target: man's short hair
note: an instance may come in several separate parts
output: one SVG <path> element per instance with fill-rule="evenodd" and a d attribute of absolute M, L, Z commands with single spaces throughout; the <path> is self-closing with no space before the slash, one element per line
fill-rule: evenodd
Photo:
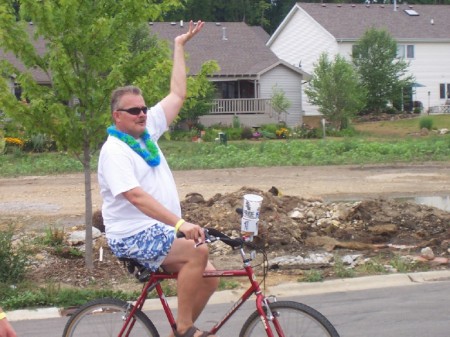
<path fill-rule="evenodd" d="M 111 99 L 111 103 L 110 105 L 111 109 L 111 113 L 115 111 L 120 107 L 118 106 L 121 98 L 125 95 L 128 94 L 138 95 L 142 95 L 142 93 L 141 89 L 135 86 L 130 85 L 128 86 L 120 87 L 116 89 L 112 92 Z"/>

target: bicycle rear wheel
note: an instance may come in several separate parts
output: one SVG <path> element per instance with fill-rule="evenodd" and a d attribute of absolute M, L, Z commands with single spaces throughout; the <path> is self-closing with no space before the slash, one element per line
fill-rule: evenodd
<path fill-rule="evenodd" d="M 275 318 L 269 323 L 274 336 L 295 337 L 339 337 L 339 334 L 327 318 L 314 309 L 301 303 L 290 301 L 282 301 L 268 304 Z M 258 312 L 254 311 L 244 324 L 239 337 L 257 337 L 266 336 L 264 326 Z M 283 332 L 277 334 L 277 325 Z"/>
<path fill-rule="evenodd" d="M 109 298 L 93 300 L 79 308 L 71 317 L 66 324 L 62 337 L 118 337 L 125 321 L 128 316 L 132 306 L 126 302 L 121 300 Z M 127 336 L 132 337 L 160 337 L 152 321 L 142 311 L 137 310 L 134 315 L 135 322 L 131 331 Z"/>

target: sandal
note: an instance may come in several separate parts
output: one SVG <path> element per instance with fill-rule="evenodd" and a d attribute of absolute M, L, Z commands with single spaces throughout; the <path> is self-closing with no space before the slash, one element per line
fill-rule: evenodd
<path fill-rule="evenodd" d="M 200 330 L 194 326 L 189 327 L 184 334 L 181 334 L 176 331 L 174 331 L 174 333 L 175 337 L 194 337 L 195 333 Z M 198 337 L 204 337 L 211 336 L 213 335 L 208 332 L 204 331 L 200 331 L 203 333 Z"/>

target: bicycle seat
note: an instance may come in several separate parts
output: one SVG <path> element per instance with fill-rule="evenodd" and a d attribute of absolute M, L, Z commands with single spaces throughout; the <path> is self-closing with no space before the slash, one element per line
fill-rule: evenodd
<path fill-rule="evenodd" d="M 138 281 L 143 283 L 149 281 L 150 277 L 153 272 L 149 269 L 142 265 L 141 263 L 134 259 L 125 257 L 118 257 L 119 261 L 123 262 L 124 266 L 130 274 L 134 275 Z"/>

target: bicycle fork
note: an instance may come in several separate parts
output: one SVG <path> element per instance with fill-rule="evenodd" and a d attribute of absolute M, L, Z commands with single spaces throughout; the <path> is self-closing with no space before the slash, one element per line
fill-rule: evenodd
<path fill-rule="evenodd" d="M 285 337 L 284 333 L 278 321 L 278 313 L 272 311 L 269 304 L 277 301 L 275 296 L 264 297 L 266 296 L 259 295 L 257 301 L 257 309 L 260 315 L 261 321 L 268 337 L 274 337 L 276 336 L 281 337 Z M 272 331 L 270 323 L 272 323 L 272 326 L 275 328 L 276 334 Z"/>

